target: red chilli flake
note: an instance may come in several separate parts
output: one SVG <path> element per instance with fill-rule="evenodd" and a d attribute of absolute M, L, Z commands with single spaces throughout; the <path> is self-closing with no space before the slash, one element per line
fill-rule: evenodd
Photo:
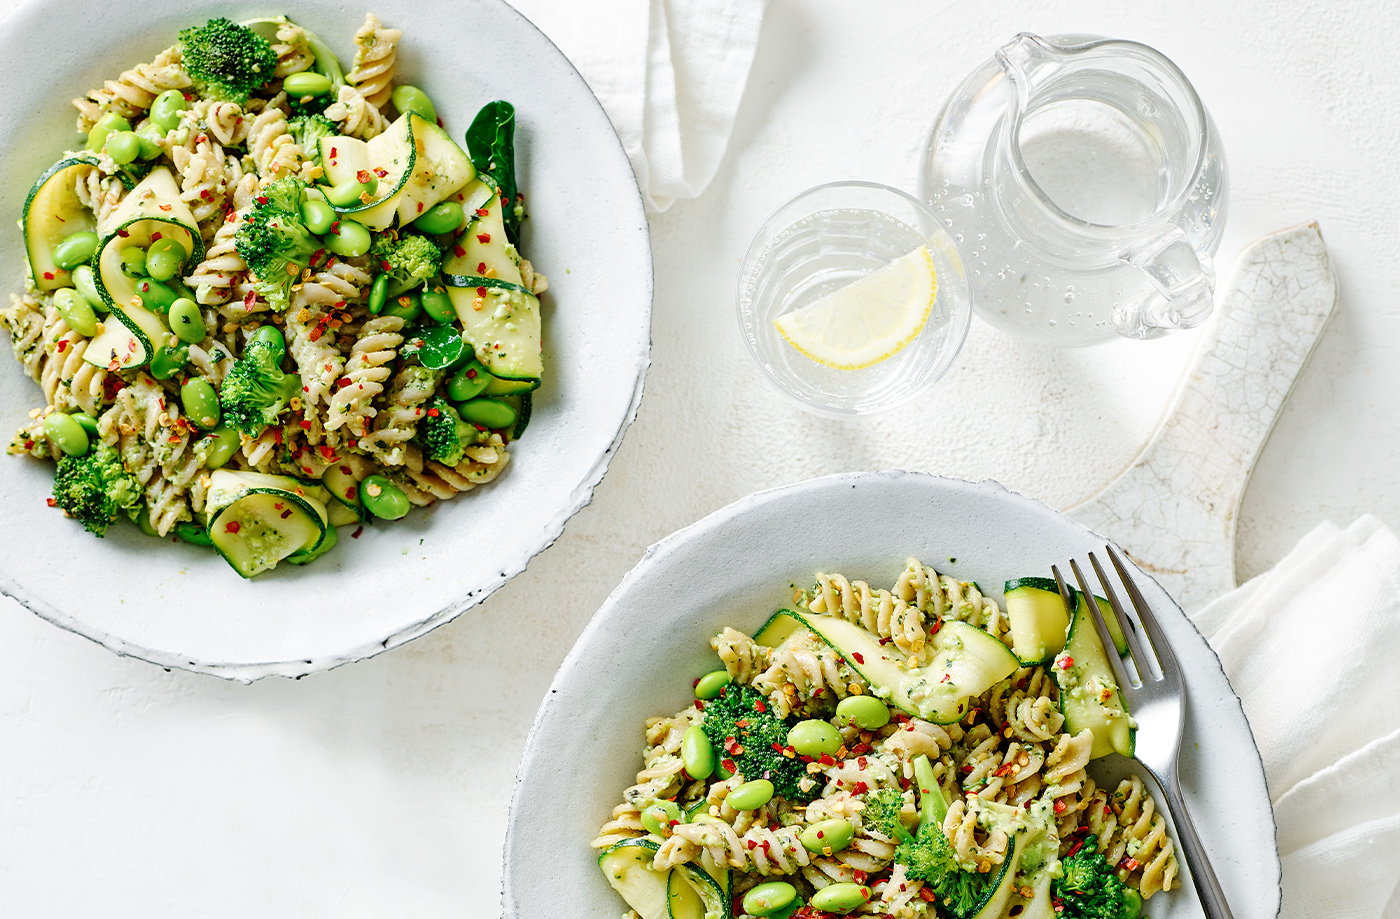
<path fill-rule="evenodd" d="M 465 256 L 465 249 L 460 245 L 454 245 L 453 250 L 454 254 L 459 257 Z"/>
<path fill-rule="evenodd" d="M 65 338 L 60 340 L 56 343 L 56 351 L 60 353 L 64 352 L 67 348 L 69 344 L 69 340 Z"/>
<path fill-rule="evenodd" d="M 859 652 L 853 652 L 852 657 L 860 664 L 864 664 L 865 662 L 863 655 Z"/>
<path fill-rule="evenodd" d="M 765 713 L 767 710 L 767 706 L 765 702 L 761 700 L 756 700 L 754 704 L 754 710 L 759 713 Z"/>
<path fill-rule="evenodd" d="M 867 783 L 859 780 L 858 782 L 854 783 L 851 789 L 851 794 L 856 795 L 863 795 L 868 791 L 869 787 Z"/>
<path fill-rule="evenodd" d="M 1066 656 L 1059 661 L 1057 665 L 1062 670 L 1068 671 L 1067 670 L 1074 665 L 1074 657 Z"/>
<path fill-rule="evenodd" d="M 241 528 L 238 521 L 231 521 L 226 524 L 225 527 L 226 532 L 233 534 L 238 533 Z"/>
<path fill-rule="evenodd" d="M 491 242 L 491 237 L 489 233 L 483 233 L 481 234 L 477 234 L 476 238 L 479 242 L 483 244 L 487 244 Z"/>
<path fill-rule="evenodd" d="M 437 417 L 440 415 L 440 411 L 436 408 L 429 408 L 426 414 L 430 417 Z"/>
<path fill-rule="evenodd" d="M 479 262 L 476 269 L 478 274 L 484 275 L 486 271 L 486 264 L 483 260 L 483 262 Z"/>
<path fill-rule="evenodd" d="M 732 773 L 737 773 L 737 766 L 734 760 L 727 758 L 721 761 L 721 765 L 728 771 Z"/>
<path fill-rule="evenodd" d="M 1136 858 L 1129 857 L 1124 859 L 1123 859 L 1119 866 L 1129 871 L 1137 870 L 1141 864 Z"/>
<path fill-rule="evenodd" d="M 269 201 L 268 197 L 264 196 L 260 196 L 255 199 L 258 204 L 262 205 L 266 205 Z"/>
<path fill-rule="evenodd" d="M 56 277 L 53 272 L 47 272 L 47 271 L 42 274 L 46 280 L 52 280 Z"/>
<path fill-rule="evenodd" d="M 283 510 L 280 515 L 281 519 L 286 519 L 292 515 L 293 511 L 289 507 L 288 509 Z"/>
<path fill-rule="evenodd" d="M 476 292 L 479 297 L 485 297 L 487 294 L 487 288 L 483 286 L 476 287 Z"/>
<path fill-rule="evenodd" d="M 474 212 L 477 217 L 485 217 L 489 215 L 489 210 L 482 208 L 477 208 Z"/>
<path fill-rule="evenodd" d="M 362 184 L 368 184 L 374 176 L 368 169 L 361 169 L 356 172 L 356 180 Z"/>
<path fill-rule="evenodd" d="M 359 526 L 352 532 L 351 537 L 353 539 L 358 539 L 361 535 L 363 531 L 363 526 Z"/>
<path fill-rule="evenodd" d="M 57 501 L 54 497 L 50 497 L 45 500 L 48 507 L 57 507 Z M 32 448 L 33 443 L 34 442 L 30 441 L 26 443 L 26 449 Z"/>
<path fill-rule="evenodd" d="M 1066 857 L 1071 857 L 1078 853 L 1084 845 L 1084 839 L 1080 839 L 1075 841 L 1066 853 Z"/>

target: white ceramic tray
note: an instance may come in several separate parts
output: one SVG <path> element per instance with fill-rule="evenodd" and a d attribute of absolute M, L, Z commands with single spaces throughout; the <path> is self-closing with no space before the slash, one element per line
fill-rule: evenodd
<path fill-rule="evenodd" d="M 606 115 L 570 63 L 534 26 L 500 0 L 378 1 L 371 5 L 386 24 L 401 28 L 399 78 L 426 89 L 453 137 L 461 137 L 480 104 L 502 97 L 517 106 L 519 171 L 530 209 L 523 249 L 552 282 L 544 301 L 547 381 L 535 398 L 533 418 L 507 472 L 493 484 L 390 525 L 370 527 L 306 569 L 289 566 L 245 582 L 214 554 L 182 544 L 156 542 L 125 525 L 96 540 L 44 503 L 51 487 L 51 467 L 22 457 L 0 457 L 0 589 L 44 617 L 121 653 L 160 664 L 244 680 L 275 674 L 296 676 L 378 653 L 424 633 L 485 599 L 559 536 L 567 519 L 588 502 L 636 409 L 648 360 L 652 271 L 646 219 L 630 167 Z M 237 19 L 269 14 L 268 8 L 245 5 L 195 6 L 180 3 L 92 4 L 80 0 L 43 0 L 27 4 L 0 24 L 0 76 L 9 91 L 0 114 L 0 198 L 16 217 L 29 185 L 64 149 L 78 143 L 70 99 L 173 43 L 179 30 L 215 15 Z M 306 0 L 278 9 L 318 33 L 349 64 L 365 6 Z M 41 400 L 38 388 L 6 354 L 0 360 L 0 422 L 13 431 Z M 18 232 L 0 254 L 0 278 L 17 291 L 25 268 Z"/>
<path fill-rule="evenodd" d="M 837 571 L 878 584 L 891 584 L 910 554 L 958 578 L 976 580 L 993 595 L 1007 577 L 1041 572 L 1103 545 L 1103 540 L 1060 513 L 988 481 L 977 484 L 913 473 L 858 473 L 821 478 L 749 496 L 656 543 L 609 597 L 564 662 L 535 721 L 519 773 L 504 852 L 504 915 L 510 919 L 562 915 L 616 915 L 624 908 L 599 871 L 589 842 L 639 768 L 644 718 L 677 711 L 691 700 L 691 679 L 717 666 L 707 640 L 726 623 L 753 632 L 773 610 L 790 603 L 789 583 L 808 583 L 816 570 Z M 1280 872 L 1272 814 L 1260 759 L 1240 705 L 1209 646 L 1157 583 L 1143 574 L 1138 579 L 1182 663 L 1190 692 L 1180 776 L 1199 830 L 1238 918 L 1277 915 Z M 1186 889 L 1151 900 L 1153 919 L 1199 916 L 1200 908 L 1188 881 Z M 1129 765 L 1111 756 L 1095 764 L 1103 778 Z"/>

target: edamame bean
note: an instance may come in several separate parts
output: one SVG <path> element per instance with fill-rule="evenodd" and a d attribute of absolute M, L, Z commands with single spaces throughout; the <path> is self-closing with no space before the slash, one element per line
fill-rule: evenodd
<path fill-rule="evenodd" d="M 772 799 L 774 792 L 774 785 L 767 779 L 757 779 L 742 784 L 733 789 L 724 800 L 737 810 L 746 811 L 755 810 L 767 803 Z"/>
<path fill-rule="evenodd" d="M 180 122 L 180 113 L 189 106 L 181 90 L 171 89 L 161 92 L 153 101 L 150 110 L 150 119 L 168 132 L 178 127 Z"/>
<path fill-rule="evenodd" d="M 797 900 L 797 891 L 793 885 L 782 881 L 771 881 L 754 886 L 743 896 L 742 903 L 745 912 L 753 916 L 769 916 L 785 909 Z"/>
<path fill-rule="evenodd" d="M 283 81 L 283 90 L 291 97 L 311 97 L 324 95 L 330 93 L 332 89 L 332 82 L 328 77 L 313 71 L 304 71 L 286 76 Z"/>
<path fill-rule="evenodd" d="M 640 818 L 642 824 L 648 831 L 657 835 L 665 835 L 665 830 L 673 823 L 684 822 L 680 808 L 672 801 L 657 801 L 642 810 Z"/>
<path fill-rule="evenodd" d="M 377 315 L 383 310 L 387 297 L 387 290 L 389 278 L 388 273 L 381 273 L 376 277 L 371 286 L 368 298 L 367 305 L 371 314 Z"/>
<path fill-rule="evenodd" d="M 447 391 L 450 399 L 457 402 L 464 402 L 476 397 L 486 388 L 492 377 L 479 362 L 472 360 L 454 373 L 448 382 Z"/>
<path fill-rule="evenodd" d="M 162 153 L 161 143 L 167 132 L 152 121 L 148 120 L 140 125 L 135 132 L 140 142 L 140 151 L 139 158 L 143 160 L 154 159 Z"/>
<path fill-rule="evenodd" d="M 65 412 L 53 411 L 45 417 L 43 425 L 44 431 L 49 440 L 65 454 L 71 456 L 81 456 L 89 450 L 89 435 L 78 422 Z"/>
<path fill-rule="evenodd" d="M 98 430 L 97 419 L 93 416 L 84 412 L 72 413 L 73 419 L 82 427 L 89 437 L 90 441 L 95 440 L 98 435 Z"/>
<path fill-rule="evenodd" d="M 188 349 L 186 345 L 180 344 L 173 347 L 164 345 L 157 347 L 152 355 L 148 368 L 150 375 L 157 380 L 164 380 L 169 379 L 188 363 Z"/>
<path fill-rule="evenodd" d="M 96 289 L 95 274 L 89 265 L 80 265 L 72 270 L 72 279 L 75 288 L 95 311 L 106 312 L 106 304 Z"/>
<path fill-rule="evenodd" d="M 161 281 L 148 278 L 144 278 L 137 281 L 134 288 L 147 309 L 159 312 L 166 312 L 179 296 L 175 290 Z"/>
<path fill-rule="evenodd" d="M 462 226 L 465 217 L 463 209 L 459 203 L 450 200 L 441 202 L 428 209 L 413 222 L 412 226 L 425 234 L 436 235 L 453 232 Z"/>
<path fill-rule="evenodd" d="M 207 333 L 206 325 L 198 305 L 193 299 L 182 297 L 175 300 L 169 308 L 167 319 L 172 332 L 182 341 L 189 344 L 196 344 L 203 340 Z"/>
<path fill-rule="evenodd" d="M 174 534 L 182 541 L 196 546 L 207 547 L 212 546 L 212 541 L 206 528 L 189 521 L 181 521 L 174 526 Z"/>
<path fill-rule="evenodd" d="M 369 251 L 371 244 L 371 233 L 365 226 L 355 221 L 342 219 L 333 226 L 326 240 L 326 247 L 335 254 L 347 257 L 354 257 L 362 255 Z"/>
<path fill-rule="evenodd" d="M 122 249 L 120 253 L 120 259 L 123 273 L 130 277 L 140 277 L 145 274 L 146 250 L 138 246 L 129 246 Z"/>
<path fill-rule="evenodd" d="M 359 490 L 361 502 L 370 513 L 379 518 L 389 520 L 396 520 L 406 515 L 411 506 L 406 494 L 381 474 L 375 474 L 367 477 L 361 481 Z"/>
<path fill-rule="evenodd" d="M 450 297 L 443 287 L 429 287 L 425 286 L 420 295 L 420 302 L 427 315 L 438 322 L 446 323 L 455 322 L 457 316 L 455 308 Z"/>
<path fill-rule="evenodd" d="M 330 203 L 341 208 L 353 207 L 365 203 L 363 196 L 367 194 L 372 196 L 377 188 L 377 179 L 372 175 L 363 172 L 359 175 L 368 175 L 369 180 L 365 182 L 350 180 L 343 181 L 323 190 L 323 194 Z"/>
<path fill-rule="evenodd" d="M 153 279 L 160 281 L 170 280 L 179 274 L 186 258 L 186 252 L 183 246 L 173 238 L 165 237 L 151 243 L 147 251 L 145 265 L 146 273 Z"/>
<path fill-rule="evenodd" d="M 501 429 L 511 427 L 516 423 L 517 411 L 508 403 L 494 399 L 477 398 L 460 404 L 457 409 L 463 420 L 492 429 Z"/>
<path fill-rule="evenodd" d="M 813 719 L 797 722 L 788 733 L 787 742 L 801 755 L 815 757 L 836 753 L 842 745 L 842 739 L 838 731 L 829 722 Z"/>
<path fill-rule="evenodd" d="M 714 748 L 700 725 L 693 725 L 683 734 L 680 749 L 683 764 L 687 773 L 694 779 L 706 779 L 714 772 L 715 764 Z"/>
<path fill-rule="evenodd" d="M 437 120 L 435 107 L 425 92 L 418 88 L 410 85 L 398 85 L 393 91 L 391 97 L 394 108 L 401 113 L 413 112 L 427 121 L 435 124 Z"/>
<path fill-rule="evenodd" d="M 72 269 L 90 260 L 95 253 L 99 244 L 99 239 L 96 233 L 91 231 L 79 231 L 67 236 L 53 247 L 53 255 L 55 264 L 64 269 Z"/>
<path fill-rule="evenodd" d="M 133 132 L 128 130 L 110 132 L 105 140 L 103 149 L 112 160 L 119 164 L 127 164 L 136 160 L 140 153 L 141 147 L 140 138 Z"/>
<path fill-rule="evenodd" d="M 218 425 L 221 415 L 221 408 L 215 389 L 207 380 L 196 377 L 188 380 L 181 386 L 181 402 L 186 418 L 202 429 L 209 430 Z"/>
<path fill-rule="evenodd" d="M 114 132 L 131 131 L 131 125 L 124 117 L 112 113 L 108 113 L 100 118 L 89 132 L 86 144 L 87 149 L 94 152 L 102 151 L 110 134 Z"/>
<path fill-rule="evenodd" d="M 877 698 L 865 695 L 849 696 L 841 701 L 836 708 L 837 719 L 847 721 L 864 730 L 874 730 L 884 726 L 891 720 L 891 714 L 889 708 Z"/>
<path fill-rule="evenodd" d="M 53 303 L 68 326 L 82 336 L 90 338 L 95 335 L 98 329 L 98 321 L 95 313 L 87 302 L 74 288 L 62 288 L 54 291 Z"/>
<path fill-rule="evenodd" d="M 832 818 L 813 823 L 803 829 L 799 836 L 799 841 L 810 853 L 829 854 L 844 850 L 854 839 L 854 826 L 849 820 L 842 818 Z"/>
<path fill-rule="evenodd" d="M 407 324 L 413 321 L 421 314 L 421 301 L 416 292 L 406 292 L 388 300 L 381 311 L 383 315 L 401 317 Z"/>
<path fill-rule="evenodd" d="M 250 340 L 260 342 L 269 347 L 280 354 L 285 352 L 285 339 L 280 329 L 270 324 L 265 324 L 258 327 L 253 333 Z"/>
<path fill-rule="evenodd" d="M 732 777 L 735 773 L 729 770 L 725 765 L 723 760 L 721 760 L 716 763 L 715 775 L 721 780 L 726 780 Z"/>
<path fill-rule="evenodd" d="M 712 700 L 718 697 L 721 690 L 731 681 L 727 670 L 717 670 L 702 676 L 697 682 L 694 690 L 696 698 L 703 700 Z"/>
<path fill-rule="evenodd" d="M 300 209 L 303 223 L 310 232 L 316 235 L 323 235 L 329 231 L 336 218 L 335 212 L 321 192 L 313 190 L 309 190 L 304 194 Z"/>
<path fill-rule="evenodd" d="M 865 886 L 849 882 L 841 882 L 832 884 L 813 894 L 809 902 L 810 906 L 817 909 L 840 914 L 847 913 L 868 901 L 870 896 L 870 889 Z"/>
<path fill-rule="evenodd" d="M 210 469 L 220 468 L 230 460 L 240 447 L 241 441 L 237 431 L 226 425 L 218 425 L 200 441 L 204 456 L 204 465 Z"/>

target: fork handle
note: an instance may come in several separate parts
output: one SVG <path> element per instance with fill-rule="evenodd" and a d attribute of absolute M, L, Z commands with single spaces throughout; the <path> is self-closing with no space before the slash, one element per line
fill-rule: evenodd
<path fill-rule="evenodd" d="M 1173 774 L 1162 785 L 1175 826 L 1184 856 L 1205 915 L 1209 919 L 1234 919 L 1229 907 L 1218 879 L 1212 867 L 1205 848 L 1201 842 L 1192 821 L 1174 769 Z"/>

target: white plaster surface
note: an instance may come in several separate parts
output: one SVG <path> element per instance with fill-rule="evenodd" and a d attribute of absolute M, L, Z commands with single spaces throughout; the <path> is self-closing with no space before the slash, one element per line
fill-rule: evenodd
<path fill-rule="evenodd" d="M 653 219 L 657 280 L 653 364 L 640 413 L 591 505 L 571 521 L 559 542 L 480 608 L 394 653 L 297 682 L 275 680 L 244 687 L 122 659 L 0 602 L 0 916 L 496 916 L 500 846 L 512 777 L 529 723 L 554 670 L 591 614 L 649 543 L 752 490 L 851 469 L 903 467 L 974 479 L 989 477 L 1062 508 L 1090 496 L 1137 455 L 1173 390 L 1197 335 L 1052 354 L 1002 337 L 976 322 L 962 356 L 924 405 L 851 423 L 814 419 L 774 395 L 744 353 L 732 314 L 735 271 L 750 234 L 770 211 L 807 185 L 857 176 L 913 189 L 922 137 L 943 98 L 969 69 L 1016 31 L 1095 32 L 1144 40 L 1172 56 L 1194 81 L 1223 135 L 1231 167 L 1231 215 L 1220 258 L 1223 268 L 1250 239 L 1312 218 L 1321 224 L 1342 289 L 1341 304 L 1262 454 L 1241 508 L 1237 552 L 1242 577 L 1264 570 L 1321 518 L 1347 522 L 1366 510 L 1400 526 L 1395 393 L 1400 392 L 1399 171 L 1392 160 L 1400 142 L 1400 8 L 1383 0 L 1142 4 L 1088 0 L 986 4 L 896 0 L 856 6 L 819 0 L 773 0 L 729 155 L 710 191 Z M 548 29 L 550 0 L 521 0 L 520 7 Z"/>

